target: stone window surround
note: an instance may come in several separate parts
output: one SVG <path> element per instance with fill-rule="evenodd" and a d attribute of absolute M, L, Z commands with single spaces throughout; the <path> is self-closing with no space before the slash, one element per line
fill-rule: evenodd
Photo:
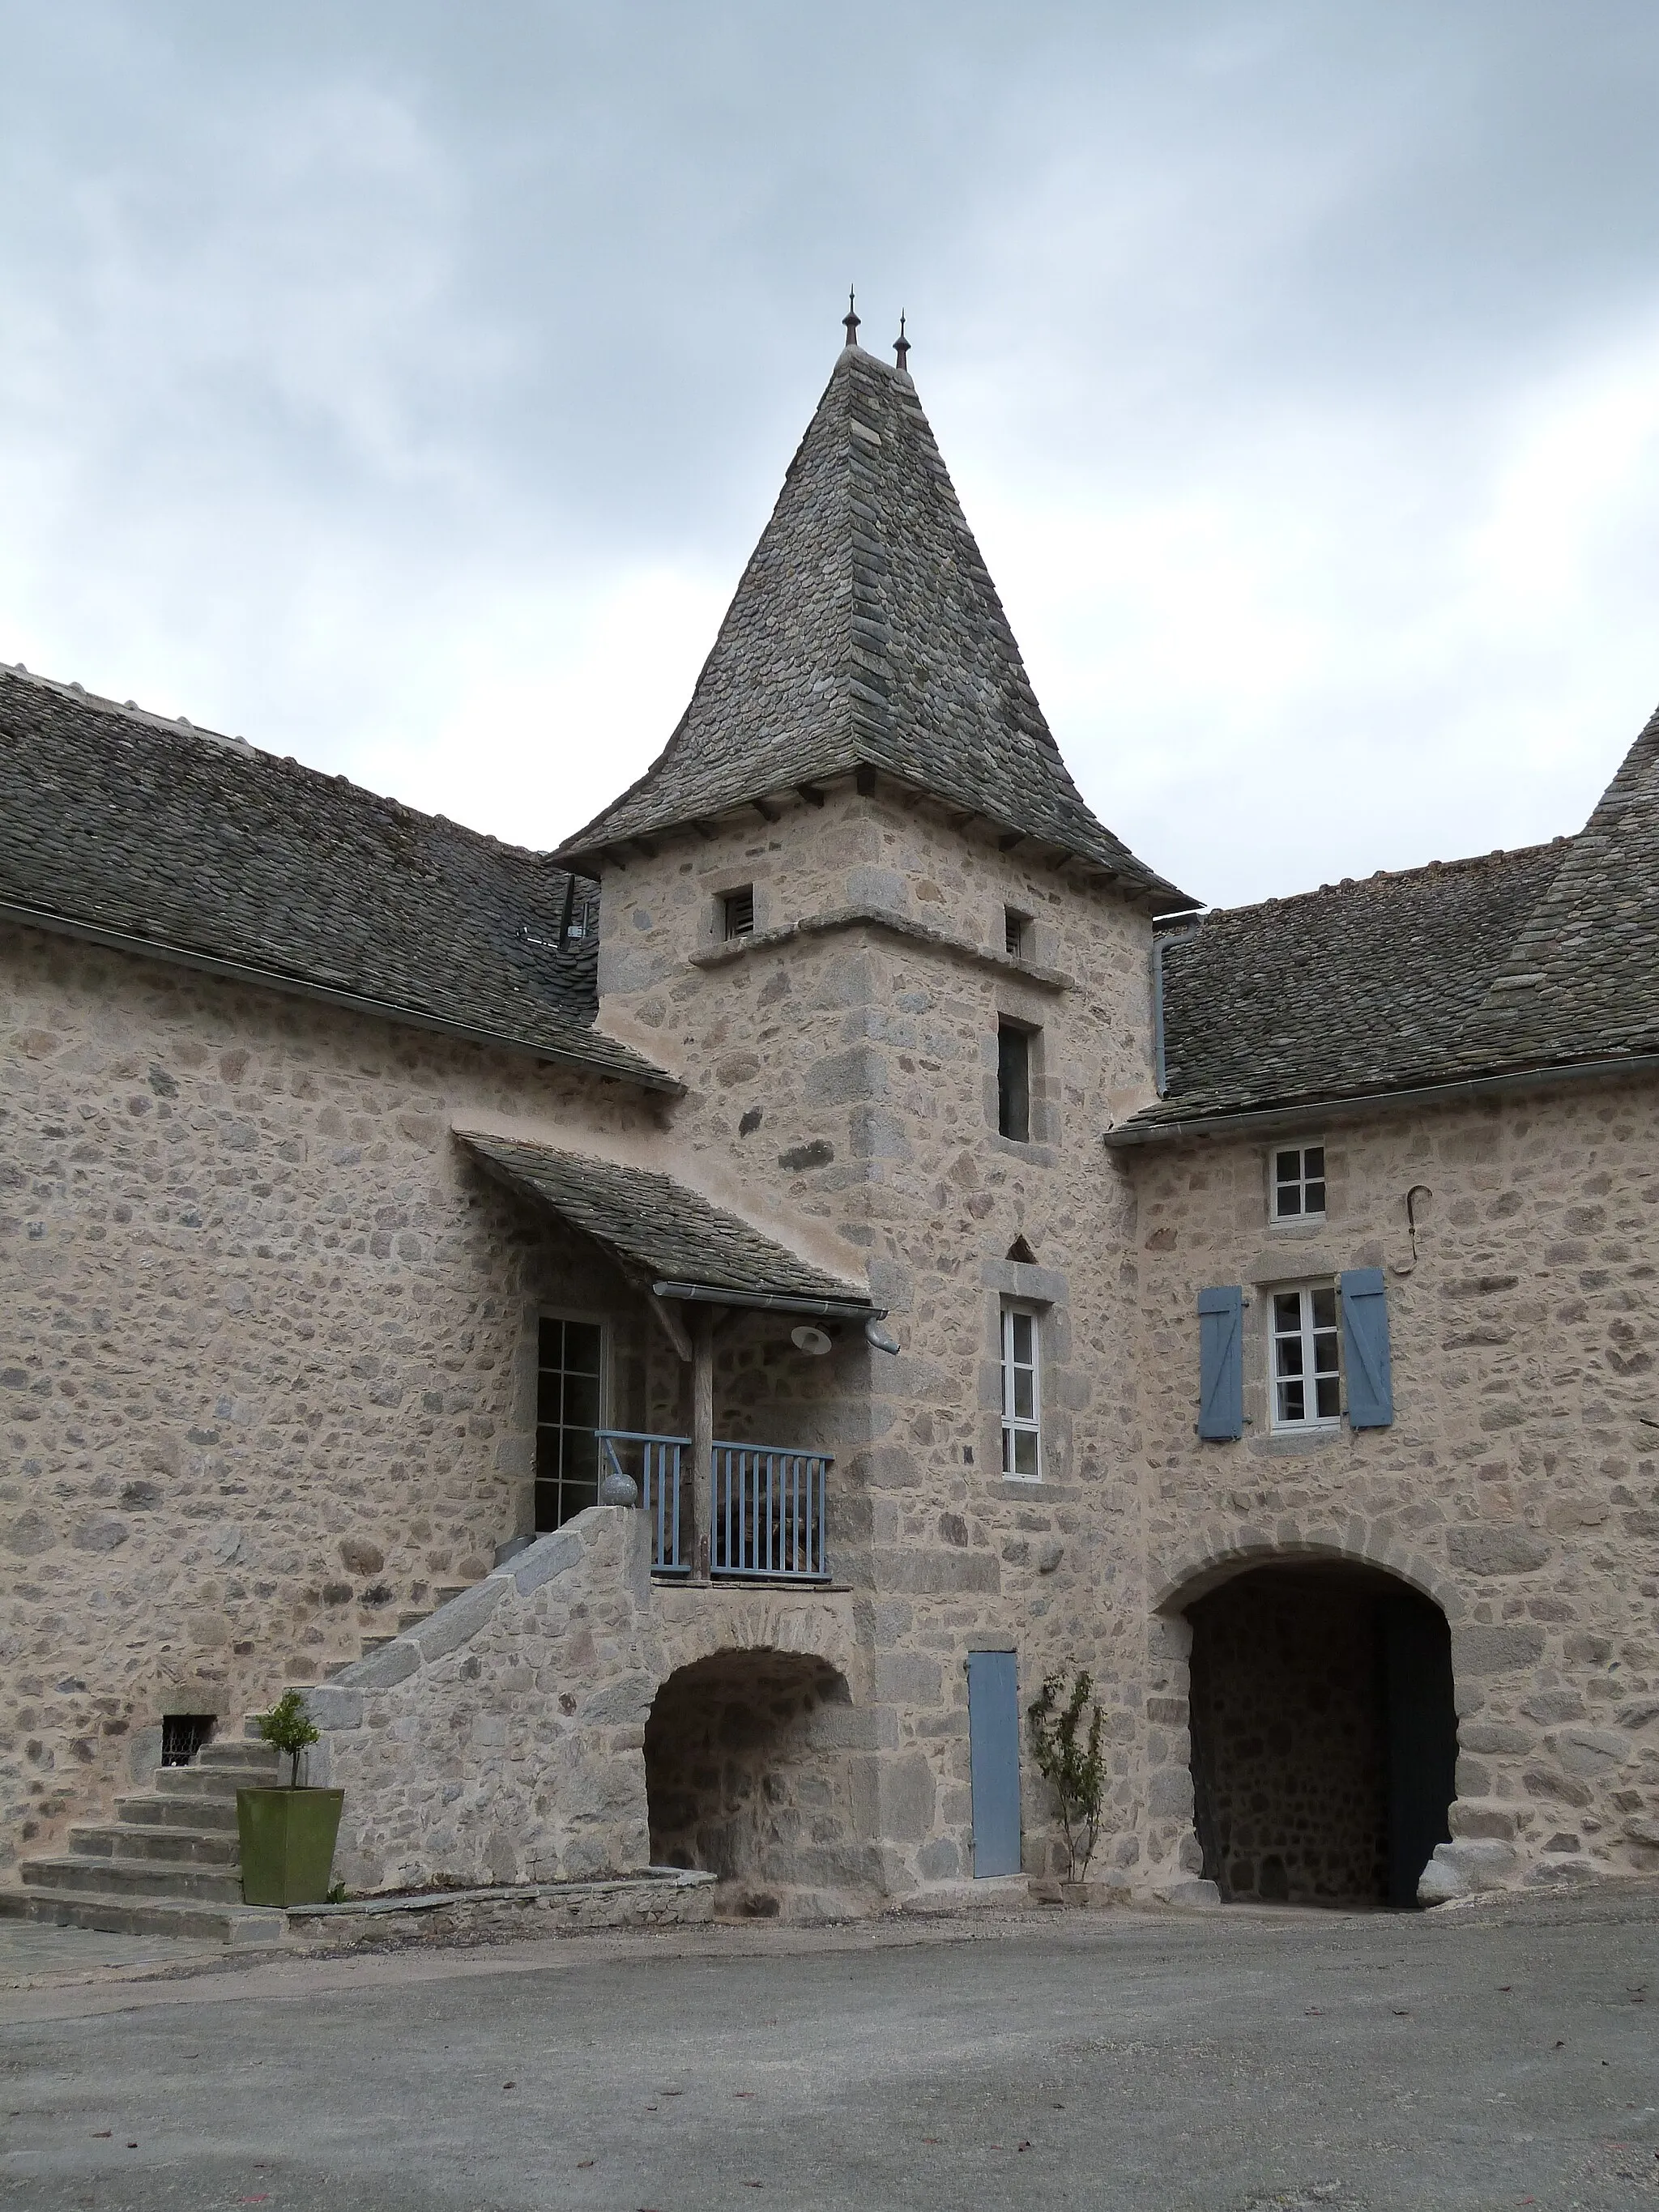
<path fill-rule="evenodd" d="M 1053 1419 L 1054 1407 L 1064 1403 L 1063 1383 L 1069 1365 L 1062 1323 L 1069 1306 L 1069 1281 L 1064 1271 L 1000 1258 L 984 1260 L 980 1269 L 985 1314 L 981 1391 L 982 1428 L 979 1452 L 986 1478 L 1006 1498 L 1026 1498 L 1038 1486 L 1049 1497 L 1063 1484 L 1069 1491 L 1073 1481 L 1072 1454 L 1067 1420 L 1063 1412 Z M 1039 1370 L 1039 1411 L 1042 1425 L 1041 1480 L 1005 1476 L 1001 1471 L 1001 1313 L 1006 1302 L 1034 1310 L 1043 1325 Z M 1011 1146 L 1012 1151 L 1024 1153 L 1030 1147 Z"/>
<path fill-rule="evenodd" d="M 1359 1443 L 1344 1410 L 1338 1422 L 1273 1429 L 1270 1419 L 1270 1369 L 1271 1293 L 1276 1289 L 1299 1287 L 1317 1280 L 1336 1281 L 1346 1267 L 1382 1263 L 1380 1250 L 1365 1247 L 1345 1258 L 1329 1246 L 1300 1241 L 1291 1230 L 1293 1254 L 1281 1246 L 1258 1252 L 1241 1272 L 1245 1304 L 1243 1352 L 1245 1448 L 1255 1457 L 1295 1457 Z"/>

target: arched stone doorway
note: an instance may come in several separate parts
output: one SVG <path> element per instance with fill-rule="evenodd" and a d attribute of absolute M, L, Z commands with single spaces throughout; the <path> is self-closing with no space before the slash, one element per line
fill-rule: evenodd
<path fill-rule="evenodd" d="M 845 1677 L 822 1658 L 773 1650 L 720 1651 L 680 1668 L 661 1684 L 647 1721 L 645 1753 L 652 1863 L 710 1871 L 733 1887 L 727 1896 L 736 1910 L 757 1917 L 831 1910 L 862 1882 L 863 1861 L 856 1837 L 848 1715 L 850 1694 Z"/>
<path fill-rule="evenodd" d="M 1365 1565 L 1304 1559 L 1255 1565 L 1224 1581 L 1184 1608 L 1192 1632 L 1189 1687 L 1194 1820 L 1206 1874 L 1225 1899 L 1334 1905 L 1414 1904 L 1419 1876 L 1437 1843 L 1447 1840 L 1457 1752 L 1449 1628 L 1439 1607 L 1395 1576 Z"/>

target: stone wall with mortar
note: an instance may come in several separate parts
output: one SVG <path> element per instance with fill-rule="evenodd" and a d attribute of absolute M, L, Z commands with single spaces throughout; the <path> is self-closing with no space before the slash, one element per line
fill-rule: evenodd
<path fill-rule="evenodd" d="M 1194 1606 L 1191 1692 L 1194 1746 L 1194 1778 L 1200 1791 L 1200 1838 L 1210 1830 L 1205 1869 L 1225 1899 L 1321 1905 L 1384 1902 L 1389 1878 L 1388 1747 L 1380 1625 L 1376 1593 L 1361 1585 L 1281 1570 L 1224 1583 Z"/>
<path fill-rule="evenodd" d="M 605 874 L 600 954 L 601 1024 L 683 1075 L 690 1090 L 675 1112 L 674 1141 L 700 1185 L 762 1222 L 776 1208 L 866 1257 L 869 1283 L 903 1347 L 893 1359 L 843 1340 L 831 1359 L 779 1372 L 778 1383 L 835 1443 L 833 1568 L 857 1591 L 872 1671 L 884 1880 L 891 1894 L 961 1880 L 971 1868 L 966 1656 L 975 1643 L 1014 1644 L 1026 1700 L 1051 1667 L 1091 1667 L 1107 1711 L 1114 1773 L 1108 1863 L 1122 1874 L 1141 1850 L 1145 1641 L 1129 1188 L 1102 1164 L 1100 1133 L 1150 1096 L 1149 924 L 1109 890 L 1000 848 L 994 833 L 886 788 L 866 796 L 844 785 L 768 821 L 670 839 Z M 1044 1481 L 1004 1482 L 1000 1468 L 998 1325 L 1003 1296 L 1027 1297 L 1043 1312 Z M 1002 1016 L 1038 1028 L 1031 1143 L 1004 1140 L 995 1130 L 996 1031 Z M 1046 1871 L 1060 1849 L 1042 1785 L 1025 1776 L 1028 1863 Z M 755 887 L 757 936 L 731 947 L 718 938 L 721 896 L 747 884 Z M 1029 959 L 1006 955 L 1006 908 L 1032 915 Z M 1006 1256 L 1024 1237 L 1032 1262 Z"/>
<path fill-rule="evenodd" d="M 240 1716 L 296 1674 L 314 1680 L 449 1583 L 483 1575 L 503 1541 L 532 1527 L 537 1308 L 575 1304 L 613 1318 L 617 1410 L 635 1420 L 644 1407 L 642 1316 L 609 1267 L 482 1176 L 450 1136 L 453 1118 L 527 1117 L 598 1144 L 655 1124 L 659 1109 L 618 1085 L 52 937 L 6 927 L 0 943 L 0 1865 L 48 1848 L 70 1818 L 94 1818 L 156 1763 L 164 1712 Z"/>
<path fill-rule="evenodd" d="M 324 1740 L 308 1756 L 308 1778 L 346 1791 L 335 1875 L 355 1892 L 586 1879 L 640 1871 L 651 1863 L 646 1731 L 661 1685 L 718 1659 L 726 1683 L 770 1684 L 781 1674 L 809 1670 L 823 1697 L 826 1718 L 771 1755 L 765 1769 L 818 1816 L 817 1877 L 854 1889 L 869 1864 L 867 1742 L 853 1698 L 864 1683 L 846 1594 L 653 1584 L 646 1516 L 626 1507 L 596 1507 L 541 1539 L 418 1626 L 306 1694 Z M 740 1878 L 759 1870 L 747 1861 L 705 1870 Z"/>
<path fill-rule="evenodd" d="M 1266 1138 L 1198 1142 L 1118 1156 L 1134 1187 L 1150 1608 L 1146 1756 L 1147 1857 L 1164 1868 L 1195 1863 L 1188 1760 L 1186 1605 L 1241 1563 L 1305 1553 L 1367 1561 L 1389 1570 L 1437 1601 L 1450 1622 L 1461 1745 L 1451 1843 L 1438 1852 L 1431 1887 L 1649 1871 L 1659 1866 L 1659 1091 L 1633 1079 L 1327 1124 L 1328 1220 L 1297 1231 L 1268 1227 Z M 1356 1265 L 1386 1270 L 1395 1417 L 1388 1429 L 1297 1437 L 1271 1431 L 1267 1405 L 1267 1295 L 1273 1285 L 1330 1276 Z M 1245 1286 L 1245 1437 L 1220 1443 L 1196 1438 L 1198 1290 L 1226 1283 Z M 1419 1224 L 1413 1249 L 1405 1201 L 1413 1189 Z"/>

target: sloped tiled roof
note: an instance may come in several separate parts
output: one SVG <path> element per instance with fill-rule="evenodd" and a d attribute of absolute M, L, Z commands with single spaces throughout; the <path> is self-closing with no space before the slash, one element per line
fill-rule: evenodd
<path fill-rule="evenodd" d="M 1110 1135 L 1114 1145 L 1218 1115 L 1352 1099 L 1415 1088 L 1593 1065 L 1659 1054 L 1659 713 L 1638 737 L 1581 834 L 1543 846 L 1325 887 L 1315 894 L 1209 915 L 1164 949 L 1166 1095 Z"/>
<path fill-rule="evenodd" d="M 544 1145 L 459 1130 L 458 1136 L 490 1174 L 548 1207 L 617 1255 L 629 1273 L 645 1281 L 681 1283 L 731 1293 L 734 1303 L 763 1298 L 836 1304 L 853 1311 L 873 1311 L 867 1291 L 806 1262 L 743 1220 L 660 1172 L 558 1152 Z"/>
<path fill-rule="evenodd" d="M 1506 1059 L 1554 1061 L 1659 1051 L 1659 712 L 1646 726 L 1496 972 L 1471 1026 L 1470 1050 Z"/>
<path fill-rule="evenodd" d="M 1471 1023 L 1500 963 L 1564 860 L 1569 841 L 1327 886 L 1312 893 L 1207 915 L 1190 934 L 1167 939 L 1164 954 L 1166 1097 L 1134 1119 L 1137 1125 L 1382 1091 L 1429 1079 L 1462 1058 Z"/>
<path fill-rule="evenodd" d="M 0 900 L 9 909 L 106 934 L 154 955 L 224 965 L 286 988 L 308 988 L 654 1087 L 679 1087 L 640 1055 L 596 1031 L 595 939 L 591 936 L 556 950 L 568 876 L 549 860 L 265 752 L 0 665 Z"/>
<path fill-rule="evenodd" d="M 1073 785 L 1034 693 L 999 597 L 961 508 L 909 377 L 854 346 L 842 352 L 682 719 L 663 753 L 641 780 L 562 848 L 558 858 L 591 864 L 607 846 L 705 817 L 772 793 L 871 767 L 1028 836 L 1099 864 L 1158 911 L 1193 906 L 1098 822 Z"/>

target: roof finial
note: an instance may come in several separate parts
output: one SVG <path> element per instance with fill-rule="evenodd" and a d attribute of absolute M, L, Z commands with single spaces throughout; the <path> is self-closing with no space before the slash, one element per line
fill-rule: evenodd
<path fill-rule="evenodd" d="M 855 313 L 854 289 L 849 286 L 849 304 L 848 314 L 842 319 L 847 335 L 846 342 L 848 348 L 857 346 L 857 334 L 861 321 Z"/>
<path fill-rule="evenodd" d="M 898 370 L 902 374 L 908 374 L 908 358 L 910 344 L 905 334 L 906 318 L 902 311 L 899 334 L 893 349 Z"/>

